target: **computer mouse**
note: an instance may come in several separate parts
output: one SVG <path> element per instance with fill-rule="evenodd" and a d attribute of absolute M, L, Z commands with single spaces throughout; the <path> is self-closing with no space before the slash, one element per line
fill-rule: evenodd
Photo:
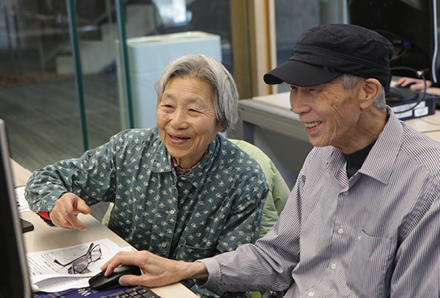
<path fill-rule="evenodd" d="M 413 82 L 411 83 L 409 83 L 404 86 L 400 85 L 395 86 L 397 87 L 404 88 L 405 89 L 409 89 L 412 85 L 416 84 Z"/>
<path fill-rule="evenodd" d="M 141 275 L 142 273 L 139 267 L 130 265 L 122 265 L 113 269 L 113 273 L 109 276 L 104 276 L 105 271 L 103 271 L 94 276 L 89 279 L 89 283 L 90 287 L 94 289 L 99 291 L 104 290 L 114 289 L 120 287 L 119 280 L 120 277 L 127 274 Z"/>

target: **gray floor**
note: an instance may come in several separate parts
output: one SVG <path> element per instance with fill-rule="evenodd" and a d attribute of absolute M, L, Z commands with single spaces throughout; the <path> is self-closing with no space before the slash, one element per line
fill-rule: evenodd
<path fill-rule="evenodd" d="M 74 79 L 68 79 L 47 83 L 35 84 L 5 88 L 0 89 L 0 116 L 6 123 L 8 132 L 12 158 L 31 171 L 43 166 L 61 159 L 76 157 L 82 154 L 83 146 L 78 104 Z M 84 76 L 84 87 L 88 134 L 89 138 L 89 147 L 93 148 L 107 141 L 110 136 L 120 131 L 120 122 L 118 92 L 115 75 L 110 74 Z"/>
<path fill-rule="evenodd" d="M 0 89 L 0 117 L 6 122 L 10 146 L 11 157 L 24 167 L 32 171 L 62 159 L 78 157 L 82 154 L 84 148 L 82 138 L 78 104 L 75 83 L 73 79 L 67 79 L 53 82 L 10 87 Z M 109 137 L 121 130 L 117 82 L 115 74 L 105 74 L 84 76 L 84 88 L 86 108 L 89 148 L 93 148 L 108 141 Z M 92 207 L 92 214 L 100 220 L 107 208 L 107 204 L 101 203 Z"/>

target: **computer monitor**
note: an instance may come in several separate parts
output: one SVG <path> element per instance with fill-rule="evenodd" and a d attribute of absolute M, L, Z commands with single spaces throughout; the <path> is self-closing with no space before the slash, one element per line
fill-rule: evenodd
<path fill-rule="evenodd" d="M 436 64 L 437 48 L 437 31 L 436 0 L 347 0 L 348 22 L 351 24 L 358 25 L 375 31 L 381 34 L 393 43 L 394 47 L 394 53 L 390 64 L 392 71 L 392 75 L 420 78 L 416 71 L 423 71 L 426 79 L 437 82 Z"/>
<path fill-rule="evenodd" d="M 32 294 L 22 234 L 22 228 L 18 213 L 18 208 L 13 183 L 12 171 L 10 161 L 9 149 L 5 125 L 4 121 L 0 119 L 0 224 L 1 228 L 0 239 L 0 256 L 1 260 L 0 271 L 0 298 L 31 298 Z"/>

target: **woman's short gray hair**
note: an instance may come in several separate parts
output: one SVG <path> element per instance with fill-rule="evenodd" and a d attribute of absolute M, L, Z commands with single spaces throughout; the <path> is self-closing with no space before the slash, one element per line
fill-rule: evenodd
<path fill-rule="evenodd" d="M 343 87 L 347 90 L 352 91 L 357 85 L 358 84 L 364 80 L 365 80 L 365 78 L 348 74 L 344 74 L 341 76 Z M 382 87 L 374 103 L 375 106 L 380 110 L 384 112 L 386 111 L 386 102 L 385 93 L 385 89 L 382 85 Z"/>
<path fill-rule="evenodd" d="M 213 58 L 202 54 L 196 55 L 186 55 L 176 59 L 169 64 L 164 70 L 162 74 L 156 82 L 155 87 L 157 97 L 156 108 L 160 103 L 161 99 L 167 85 L 172 78 L 181 77 L 187 77 L 196 78 L 207 82 L 213 87 L 214 95 L 213 102 L 218 123 L 224 125 L 226 131 L 226 129 L 234 126 L 238 119 L 237 106 L 238 108 L 238 93 L 235 82 L 232 76 L 222 64 Z"/>

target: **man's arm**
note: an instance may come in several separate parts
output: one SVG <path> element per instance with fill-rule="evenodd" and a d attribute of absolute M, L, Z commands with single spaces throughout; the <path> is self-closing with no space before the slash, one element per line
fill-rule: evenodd
<path fill-rule="evenodd" d="M 404 240 L 397 250 L 395 261 L 395 266 L 392 277 L 391 284 L 391 297 L 438 297 L 440 290 L 440 246 L 439 242 L 440 236 L 440 198 L 437 198 L 433 203 L 428 211 L 421 219 Z"/>
<path fill-rule="evenodd" d="M 151 287 L 155 287 L 167 285 L 187 279 L 193 279 L 206 280 L 208 277 L 208 273 L 204 265 L 199 262 L 192 262 L 178 261 L 165 258 L 146 251 L 140 251 L 136 252 L 119 252 L 100 269 L 107 272 L 104 274 L 107 276 L 111 274 L 115 268 L 122 264 L 139 266 L 143 274 L 139 276 L 133 275 L 126 275 L 120 278 L 119 283 L 124 286 L 137 285 L 141 285 Z"/>
<path fill-rule="evenodd" d="M 144 274 L 140 276 L 126 275 L 119 280 L 121 285 L 142 285 L 152 287 L 162 286 L 188 279 L 196 279 L 203 288 L 224 291 L 232 290 L 237 291 L 272 289 L 276 290 L 284 290 L 293 282 L 291 272 L 298 262 L 299 238 L 292 234 L 299 234 L 298 230 L 292 229 L 292 225 L 296 225 L 293 214 L 297 212 L 296 198 L 292 198 L 286 205 L 284 211 L 285 219 L 280 218 L 274 228 L 264 238 L 257 241 L 257 245 L 248 244 L 240 246 L 236 251 L 223 253 L 214 257 L 204 259 L 194 262 L 177 261 L 158 256 L 147 251 L 131 252 L 119 252 L 100 269 L 106 270 L 106 275 L 112 274 L 114 268 L 122 264 L 139 266 Z M 276 247 L 281 243 L 283 243 L 280 247 Z"/>

